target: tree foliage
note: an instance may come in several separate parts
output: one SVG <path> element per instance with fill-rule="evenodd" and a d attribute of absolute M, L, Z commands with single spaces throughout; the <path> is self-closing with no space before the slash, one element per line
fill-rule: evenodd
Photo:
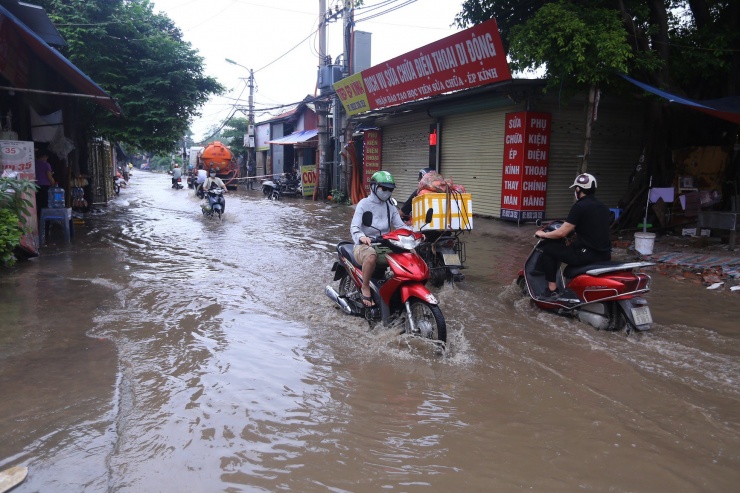
<path fill-rule="evenodd" d="M 224 127 L 221 133 L 222 142 L 227 145 L 234 156 L 238 156 L 243 154 L 245 150 L 244 143 L 244 136 L 247 132 L 248 126 L 248 119 L 244 117 L 235 117 L 230 119 L 228 123 Z"/>
<path fill-rule="evenodd" d="M 594 85 L 608 85 L 617 81 L 615 72 L 627 73 L 647 82 L 700 99 L 737 95 L 740 90 L 740 3 L 735 0 L 500 0 L 465 0 L 455 22 L 463 28 L 495 17 L 514 69 L 529 69 L 544 66 L 549 84 L 579 89 Z"/>
<path fill-rule="evenodd" d="M 149 0 L 43 0 L 43 5 L 69 45 L 62 50 L 64 55 L 117 100 L 124 113 L 123 118 L 99 111 L 91 105 L 86 108 L 91 133 L 150 152 L 167 153 L 178 148 L 194 117 L 199 115 L 199 109 L 212 94 L 219 94 L 225 89 L 213 78 L 203 74 L 203 60 L 187 41 L 182 40 L 182 33 L 166 15 L 155 13 Z"/>

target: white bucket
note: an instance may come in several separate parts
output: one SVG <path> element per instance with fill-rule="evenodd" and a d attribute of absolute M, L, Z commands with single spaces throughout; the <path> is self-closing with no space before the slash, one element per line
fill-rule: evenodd
<path fill-rule="evenodd" d="M 650 255 L 653 253 L 653 249 L 655 240 L 655 233 L 641 232 L 635 232 L 635 248 L 640 254 L 645 255 Z"/>

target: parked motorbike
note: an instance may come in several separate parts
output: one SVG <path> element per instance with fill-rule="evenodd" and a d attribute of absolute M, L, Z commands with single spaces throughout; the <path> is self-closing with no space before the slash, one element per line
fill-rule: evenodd
<path fill-rule="evenodd" d="M 625 330 L 629 333 L 633 330 L 644 331 L 652 328 L 653 318 L 647 301 L 640 296 L 650 290 L 650 276 L 636 270 L 656 264 L 649 262 L 627 262 L 609 261 L 573 267 L 562 265 L 558 271 L 556 281 L 560 295 L 555 298 L 546 298 L 540 295 L 545 292 L 547 285 L 544 274 L 535 270 L 538 258 L 543 253 L 538 247 L 543 241 L 563 241 L 539 239 L 519 274 L 517 282 L 524 295 L 529 296 L 537 307 L 563 315 L 574 317 L 593 326 L 598 330 Z M 564 221 L 553 221 L 543 228 L 544 231 L 552 231 L 561 227 Z"/>
<path fill-rule="evenodd" d="M 439 346 L 440 351 L 444 349 L 447 337 L 445 320 L 436 298 L 425 285 L 429 278 L 429 271 L 425 263 L 414 249 L 422 240 L 423 234 L 403 228 L 372 238 L 372 243 L 386 259 L 387 263 L 379 261 L 370 283 L 370 287 L 375 305 L 367 308 L 362 300 L 361 290 L 362 282 L 362 266 L 356 262 L 353 253 L 354 243 L 342 240 L 337 246 L 338 260 L 333 264 L 334 281 L 338 281 L 338 291 L 331 286 L 326 286 L 325 293 L 346 314 L 365 318 L 373 326 L 378 323 L 386 325 L 400 324 L 402 332 L 428 339 Z M 363 225 L 370 227 L 372 223 L 372 213 L 368 211 L 363 214 Z M 432 209 L 427 212 L 427 224 L 431 221 Z"/>
<path fill-rule="evenodd" d="M 113 185 L 115 194 L 118 195 L 120 194 L 120 190 L 122 186 L 122 183 L 123 179 L 117 176 L 114 180 L 114 184 Z"/>
<path fill-rule="evenodd" d="M 466 276 L 460 271 L 465 268 L 464 264 L 466 257 L 465 243 L 460 240 L 460 235 L 465 231 L 461 230 L 426 230 L 424 239 L 415 250 L 423 258 L 430 271 L 430 281 L 433 286 L 440 287 L 446 282 L 462 282 Z M 405 215 L 399 210 L 403 221 L 411 221 L 411 215 Z M 397 208 L 398 204 L 395 198 L 391 198 L 391 204 Z"/>
<path fill-rule="evenodd" d="M 464 267 L 466 256 L 465 243 L 459 240 L 463 231 L 443 231 L 425 231 L 426 240 L 420 243 L 416 250 L 426 263 L 430 271 L 430 283 L 436 287 L 442 286 L 445 282 L 462 282 L 466 277 L 461 271 Z"/>
<path fill-rule="evenodd" d="M 220 220 L 225 209 L 225 203 L 224 190 L 221 188 L 213 188 L 204 192 L 205 200 L 203 204 L 201 205 L 203 214 L 210 218 L 217 216 Z"/>
<path fill-rule="evenodd" d="M 297 196 L 302 194 L 302 185 L 300 179 L 292 177 L 284 173 L 279 178 L 272 180 L 266 180 L 262 182 L 262 190 L 264 195 L 271 200 L 278 200 L 284 196 Z"/>
<path fill-rule="evenodd" d="M 120 194 L 120 189 L 127 186 L 127 182 L 124 177 L 124 176 L 120 170 L 116 172 L 116 174 L 113 185 L 115 194 L 118 195 Z"/>

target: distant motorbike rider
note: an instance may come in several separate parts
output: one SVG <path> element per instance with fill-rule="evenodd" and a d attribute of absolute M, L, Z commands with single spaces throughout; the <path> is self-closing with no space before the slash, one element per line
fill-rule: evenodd
<path fill-rule="evenodd" d="M 377 236 L 405 226 L 396 207 L 390 205 L 389 200 L 396 185 L 393 176 L 386 171 L 378 171 L 372 175 L 370 182 L 370 195 L 359 201 L 355 210 L 350 229 L 354 244 L 353 254 L 358 263 L 362 264 L 362 283 L 361 291 L 363 302 L 368 307 L 375 306 L 369 284 L 377 263 L 377 253 L 371 243 L 371 236 Z M 362 216 L 367 210 L 373 213 L 372 227 L 365 227 L 362 223 Z"/>
<path fill-rule="evenodd" d="M 400 207 L 401 216 L 403 220 L 407 221 L 411 219 L 413 199 L 417 196 L 419 191 L 418 187 L 409 197 L 404 204 Z M 430 168 L 422 168 L 419 172 L 418 177 L 418 181 L 421 182 L 422 178 L 429 172 L 434 171 Z"/>
<path fill-rule="evenodd" d="M 196 194 L 199 198 L 203 198 L 203 185 L 207 178 L 208 178 L 208 174 L 204 168 L 203 164 L 199 164 L 195 179 L 195 186 Z"/>
<path fill-rule="evenodd" d="M 179 166 L 179 164 L 175 163 L 173 168 L 172 179 L 172 183 L 173 187 L 177 187 L 178 184 L 178 180 L 180 180 L 182 175 L 182 170 Z"/>
<path fill-rule="evenodd" d="M 610 214 L 609 208 L 594 197 L 597 187 L 596 178 L 586 172 L 577 176 L 570 188 L 575 188 L 576 203 L 572 206 L 566 220 L 560 228 L 550 232 L 538 231 L 534 234 L 541 239 L 563 239 L 575 230 L 577 238 L 569 245 L 563 242 L 543 242 L 540 246 L 542 253 L 534 270 L 544 273 L 545 279 L 549 285 L 542 298 L 558 297 L 556 275 L 560 262 L 564 262 L 570 266 L 579 266 L 611 259 Z"/>

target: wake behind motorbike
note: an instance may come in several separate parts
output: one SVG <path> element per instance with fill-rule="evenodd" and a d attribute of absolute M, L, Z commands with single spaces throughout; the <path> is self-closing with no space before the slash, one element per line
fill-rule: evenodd
<path fill-rule="evenodd" d="M 543 273 L 536 271 L 535 267 L 542 251 L 539 247 L 544 241 L 563 241 L 540 239 L 536 244 L 519 274 L 517 282 L 524 295 L 529 296 L 537 307 L 563 315 L 574 317 L 593 326 L 598 330 L 624 330 L 628 333 L 633 330 L 646 331 L 652 327 L 653 319 L 648 303 L 641 295 L 648 292 L 650 288 L 650 276 L 637 270 L 656 264 L 649 262 L 627 262 L 609 261 L 573 267 L 562 264 L 557 273 L 556 279 L 559 295 L 555 298 L 542 296 L 548 286 Z M 544 231 L 552 231 L 561 227 L 564 221 L 553 221 L 543 228 Z"/>
<path fill-rule="evenodd" d="M 333 265 L 334 281 L 338 281 L 338 290 L 326 285 L 325 292 L 345 314 L 365 318 L 372 326 L 381 323 L 387 326 L 399 324 L 402 332 L 427 339 L 436 344 L 443 350 L 447 339 L 446 323 L 437 299 L 425 285 L 429 279 L 429 269 L 415 249 L 422 240 L 422 233 L 403 228 L 370 239 L 379 254 L 378 264 L 370 282 L 370 288 L 375 305 L 368 307 L 363 303 L 361 290 L 362 282 L 362 267 L 353 256 L 354 243 L 342 240 L 337 246 L 338 259 Z M 363 213 L 362 224 L 369 228 L 372 223 L 372 212 Z M 427 212 L 427 224 L 431 221 L 432 209 Z M 385 262 L 379 258 L 385 256 Z"/>
<path fill-rule="evenodd" d="M 205 199 L 201 206 L 203 214 L 211 219 L 215 216 L 221 219 L 223 212 L 224 214 L 225 204 L 224 189 L 217 187 L 205 191 L 204 194 Z"/>

